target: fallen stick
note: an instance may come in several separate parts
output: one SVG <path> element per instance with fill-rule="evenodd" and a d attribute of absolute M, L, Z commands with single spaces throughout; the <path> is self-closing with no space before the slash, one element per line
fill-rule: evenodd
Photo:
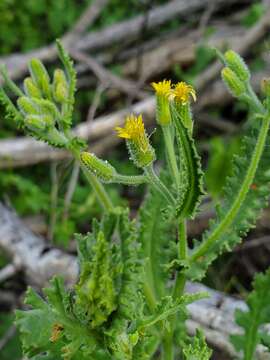
<path fill-rule="evenodd" d="M 71 48 L 81 50 L 85 50 L 90 51 L 110 46 L 115 43 L 128 39 L 136 37 L 140 33 L 141 27 L 144 22 L 144 15 L 138 15 L 137 17 L 108 27 L 99 31 L 94 32 L 81 37 L 79 41 L 70 41 L 71 38 L 70 33 L 62 38 L 68 40 L 64 41 L 68 51 Z M 161 25 L 168 21 L 180 16 L 186 16 L 196 11 L 202 10 L 208 6 L 208 0 L 173 0 L 166 4 L 157 7 L 150 11 L 148 15 L 148 29 L 152 29 Z M 0 58 L 0 63 L 6 64 L 9 73 L 12 79 L 17 79 L 23 76 L 27 70 L 27 63 L 31 58 L 36 57 L 45 62 L 51 62 L 57 59 L 56 45 L 52 44 L 51 45 L 30 51 L 24 54 L 14 54 L 6 56 Z M 235 3 L 237 3 L 237 0 L 216 0 L 218 7 L 225 6 Z M 96 16 L 91 18 L 91 19 L 95 20 L 98 14 L 97 12 Z M 243 3 L 248 3 L 248 0 L 244 0 Z M 102 6 L 100 10 L 104 7 Z"/>
<path fill-rule="evenodd" d="M 29 284 L 39 287 L 44 287 L 54 274 L 61 274 L 69 285 L 76 281 L 78 273 L 78 265 L 75 257 L 66 253 L 60 249 L 50 248 L 47 247 L 43 238 L 32 233 L 22 222 L 15 213 L 6 207 L 0 202 L 0 248 L 9 255 L 11 259 L 18 258 L 22 267 L 25 272 Z M 199 284 L 188 283 L 187 288 L 188 292 L 206 291 L 210 294 L 209 298 L 194 303 L 188 306 L 190 318 L 187 322 L 187 327 L 190 333 L 194 333 L 196 327 L 201 327 L 204 329 L 208 342 L 223 351 L 230 355 L 235 355 L 234 351 L 229 341 L 229 335 L 241 331 L 234 321 L 234 312 L 236 308 L 246 309 L 245 303 L 232 297 L 211 289 Z M 261 359 L 266 359 L 263 348 L 259 348 L 258 353 Z"/>
<path fill-rule="evenodd" d="M 0 141 L 0 168 L 23 166 L 29 164 L 34 164 L 43 161 L 66 158 L 67 153 L 59 150 L 51 149 L 48 145 L 38 142 L 33 139 L 23 138 L 17 138 L 15 139 L 9 139 Z M 155 101 L 153 96 L 146 99 L 146 100 L 139 102 L 128 109 L 121 110 L 109 115 L 98 118 L 93 122 L 89 123 L 82 123 L 74 129 L 74 133 L 79 136 L 90 141 L 99 137 L 109 134 L 116 125 L 122 125 L 126 114 L 130 112 L 141 113 L 150 122 L 154 115 Z M 268 11 L 258 24 L 239 38 L 234 44 L 233 48 L 241 54 L 246 52 L 250 47 L 252 43 L 256 43 L 265 33 L 270 26 L 270 11 Z M 214 63 L 198 77 L 197 82 L 196 90 L 200 91 L 203 88 L 212 80 L 213 81 L 218 75 L 221 67 L 218 63 Z M 225 90 L 224 87 L 220 87 L 219 92 L 215 91 L 210 93 L 200 99 L 195 109 L 197 111 L 207 104 L 209 105 L 209 96 L 217 97 L 217 93 L 223 102 L 232 98 Z M 258 77 L 254 77 L 258 82 Z M 258 83 L 254 85 L 258 87 Z"/>

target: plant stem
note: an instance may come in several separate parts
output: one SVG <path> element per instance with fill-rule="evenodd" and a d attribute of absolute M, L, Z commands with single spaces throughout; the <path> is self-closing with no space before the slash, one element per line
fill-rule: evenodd
<path fill-rule="evenodd" d="M 105 212 L 109 212 L 113 210 L 113 205 L 104 187 L 100 181 L 92 174 L 87 170 L 83 164 L 80 159 L 80 152 L 77 150 L 71 150 L 72 153 L 75 158 L 79 163 L 82 170 L 88 181 L 90 185 L 94 191 L 100 204 L 103 208 Z"/>
<path fill-rule="evenodd" d="M 251 186 L 261 157 L 263 152 L 269 128 L 270 117 L 269 115 L 262 120 L 262 125 L 260 130 L 255 148 L 251 159 L 250 164 L 241 187 L 230 209 L 226 215 L 223 220 L 214 230 L 209 236 L 205 242 L 198 248 L 190 258 L 190 261 L 194 261 L 204 255 L 220 236 L 221 234 L 225 233 L 234 220 L 242 204 L 245 199 L 250 187 Z"/>
<path fill-rule="evenodd" d="M 251 105 L 253 108 L 253 110 L 259 113 L 264 113 L 264 107 L 254 91 L 249 81 L 246 85 L 247 89 L 247 91 L 251 99 Z"/>
<path fill-rule="evenodd" d="M 163 343 L 163 347 L 164 353 L 168 351 L 168 356 L 172 357 L 164 357 L 164 359 L 174 359 L 173 350 L 174 345 L 173 338 L 177 316 L 178 315 L 173 315 L 170 320 L 170 329 L 165 332 Z M 178 235 L 179 249 L 179 259 L 182 260 L 186 259 L 187 255 L 187 245 L 186 224 L 186 220 L 180 220 L 179 225 Z M 176 278 L 172 296 L 174 300 L 179 297 L 183 294 L 186 281 L 186 275 L 182 272 L 178 272 Z"/>
<path fill-rule="evenodd" d="M 182 260 L 186 259 L 187 255 L 187 245 L 186 226 L 186 222 L 185 220 L 181 220 L 179 224 L 178 236 L 179 248 L 179 258 Z"/>
<path fill-rule="evenodd" d="M 138 175 L 130 176 L 118 174 L 115 177 L 114 182 L 129 185 L 133 185 L 135 186 L 148 182 L 148 178 L 144 175 Z"/>
<path fill-rule="evenodd" d="M 173 360 L 174 358 L 174 352 L 172 339 L 172 335 L 167 329 L 168 334 L 165 338 L 164 336 L 163 344 L 162 355 L 162 360 Z"/>
<path fill-rule="evenodd" d="M 154 172 L 153 165 L 151 164 L 144 168 L 145 174 L 146 175 L 148 179 L 150 184 L 160 193 L 164 196 L 163 197 L 167 200 L 167 202 L 174 206 L 175 205 L 175 201 L 172 195 L 165 185 L 163 183 Z"/>
<path fill-rule="evenodd" d="M 174 149 L 174 145 L 172 136 L 171 127 L 169 126 L 162 126 L 162 129 L 164 137 L 166 148 L 167 156 L 172 176 L 175 180 L 175 182 L 178 189 L 180 186 L 180 180 L 178 168 Z"/>

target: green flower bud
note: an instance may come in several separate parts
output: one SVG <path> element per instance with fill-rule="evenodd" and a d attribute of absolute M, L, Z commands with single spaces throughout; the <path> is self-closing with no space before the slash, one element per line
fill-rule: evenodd
<path fill-rule="evenodd" d="M 170 124 L 171 122 L 171 118 L 169 106 L 169 97 L 171 93 L 171 81 L 164 80 L 158 83 L 154 83 L 154 82 L 151 84 L 154 89 L 156 93 L 157 108 L 156 115 L 157 121 L 161 126 L 165 126 Z"/>
<path fill-rule="evenodd" d="M 34 98 L 42 98 L 42 95 L 40 90 L 35 84 L 32 79 L 33 78 L 27 77 L 24 81 L 24 88 L 25 92 L 29 97 Z"/>
<path fill-rule="evenodd" d="M 42 92 L 46 98 L 51 98 L 50 79 L 48 73 L 46 69 L 40 60 L 35 58 L 29 61 L 29 70 L 32 78 L 34 82 Z"/>
<path fill-rule="evenodd" d="M 68 85 L 65 74 L 62 70 L 58 69 L 56 69 L 54 73 L 53 86 L 53 95 L 56 102 L 62 103 L 66 102 L 68 98 Z"/>
<path fill-rule="evenodd" d="M 27 115 L 25 119 L 25 124 L 28 129 L 35 132 L 42 132 L 47 128 L 46 123 L 43 118 L 43 116 L 35 115 Z"/>
<path fill-rule="evenodd" d="M 39 115 L 39 108 L 33 103 L 32 99 L 29 98 L 25 96 L 23 96 L 19 98 L 18 97 L 17 104 L 21 112 L 25 115 L 30 115 L 28 114 L 35 115 Z"/>
<path fill-rule="evenodd" d="M 95 175 L 103 182 L 108 183 L 112 181 L 115 178 L 116 172 L 115 168 L 112 166 L 106 161 L 104 161 L 100 159 L 95 155 L 91 153 L 86 152 L 82 152 L 80 156 L 83 165 Z"/>
<path fill-rule="evenodd" d="M 250 73 L 248 68 L 241 56 L 235 52 L 231 50 L 228 50 L 225 54 L 225 58 L 227 66 L 233 71 L 234 71 L 240 80 L 245 81 L 249 80 L 250 76 Z"/>
<path fill-rule="evenodd" d="M 40 114 L 53 116 L 51 117 L 55 118 L 59 118 L 60 115 L 58 110 L 54 103 L 53 103 L 50 101 L 45 99 L 41 99 L 33 98 L 32 101 L 35 106 L 39 109 Z"/>
<path fill-rule="evenodd" d="M 227 67 L 226 67 L 224 68 L 223 68 L 221 73 L 222 77 L 223 80 L 228 89 L 231 93 L 233 96 L 238 97 L 242 95 L 246 92 L 245 84 L 239 78 L 234 71 Z"/>

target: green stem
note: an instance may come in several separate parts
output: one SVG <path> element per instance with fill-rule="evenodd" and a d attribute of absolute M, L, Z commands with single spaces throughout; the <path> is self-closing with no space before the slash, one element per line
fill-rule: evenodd
<path fill-rule="evenodd" d="M 99 202 L 103 208 L 106 212 L 109 212 L 113 210 L 113 205 L 104 187 L 100 181 L 92 174 L 86 169 L 84 165 L 80 162 L 81 167 L 84 174 L 89 182 L 95 193 Z"/>
<path fill-rule="evenodd" d="M 170 326 L 169 330 L 166 330 L 164 335 L 163 346 L 164 354 L 167 350 L 170 357 L 164 357 L 164 359 L 173 359 L 173 349 L 174 345 L 173 340 L 174 332 L 177 319 L 177 315 L 173 315 L 170 320 Z M 179 224 L 178 236 L 179 250 L 179 258 L 182 260 L 186 259 L 187 255 L 187 244 L 186 225 L 185 221 L 181 220 Z M 176 277 L 175 283 L 172 295 L 174 300 L 175 299 L 183 294 L 186 281 L 186 277 L 183 272 L 179 272 Z"/>
<path fill-rule="evenodd" d="M 109 212 L 113 210 L 113 205 L 104 187 L 100 181 L 92 174 L 87 170 L 83 164 L 80 159 L 80 152 L 76 150 L 72 150 L 72 153 L 75 158 L 79 163 L 81 168 L 89 183 L 96 195 L 99 202 L 103 208 L 106 212 Z"/>
<path fill-rule="evenodd" d="M 190 261 L 194 261 L 204 255 L 208 250 L 216 241 L 222 234 L 224 234 L 231 225 L 234 219 L 241 207 L 244 201 L 255 176 L 258 165 L 263 152 L 269 128 L 270 118 L 269 115 L 262 120 L 262 125 L 260 130 L 255 148 L 251 159 L 250 164 L 243 182 L 241 187 L 230 209 L 219 225 L 214 230 L 207 239 L 190 258 Z"/>
<path fill-rule="evenodd" d="M 114 179 L 113 182 L 119 183 L 127 185 L 133 185 L 135 186 L 148 182 L 148 178 L 144 175 L 140 175 L 130 176 L 125 175 L 117 174 Z"/>
<path fill-rule="evenodd" d="M 156 306 L 156 302 L 155 297 L 153 293 L 153 291 L 148 281 L 147 280 L 149 279 L 145 279 L 145 281 L 143 287 L 144 293 L 146 300 L 148 306 L 152 313 L 153 312 L 154 312 Z"/>
<path fill-rule="evenodd" d="M 169 203 L 174 206 L 175 204 L 175 200 L 170 192 L 167 188 L 154 172 L 153 165 L 151 164 L 144 168 L 145 174 L 147 177 L 149 182 L 157 191 L 163 195 L 163 196 L 167 201 Z"/>
<path fill-rule="evenodd" d="M 264 107 L 254 91 L 249 81 L 246 85 L 247 89 L 247 92 L 251 99 L 251 106 L 252 106 L 254 111 L 261 113 L 264 113 Z"/>
<path fill-rule="evenodd" d="M 170 169 L 172 176 L 175 180 L 176 185 L 179 190 L 180 184 L 180 179 L 179 174 L 176 157 L 175 153 L 173 140 L 172 136 L 171 127 L 169 126 L 162 126 L 163 133 L 166 147 L 167 156 L 169 164 Z"/>
<path fill-rule="evenodd" d="M 174 358 L 174 352 L 172 340 L 172 334 L 167 330 L 168 335 L 164 337 L 163 343 L 162 356 L 162 360 L 173 360 Z"/>
<path fill-rule="evenodd" d="M 186 221 L 182 220 L 181 220 L 179 224 L 178 236 L 179 246 L 179 258 L 182 260 L 186 259 L 187 255 L 187 243 L 186 226 Z"/>

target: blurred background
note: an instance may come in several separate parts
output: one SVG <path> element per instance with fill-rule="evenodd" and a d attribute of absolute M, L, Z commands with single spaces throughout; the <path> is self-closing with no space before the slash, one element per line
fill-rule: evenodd
<path fill-rule="evenodd" d="M 0 63 L 5 64 L 11 77 L 20 85 L 27 72 L 27 62 L 33 57 L 41 58 L 51 72 L 59 65 L 54 43 L 56 38 L 60 38 L 74 60 L 78 77 L 74 122 L 74 130 L 88 141 L 90 150 L 107 159 L 123 174 L 135 174 L 136 170 L 128 160 L 126 148 L 113 131 L 114 126 L 122 121 L 127 112 L 143 113 L 161 165 L 164 153 L 159 131 L 155 128 L 153 92 L 149 83 L 167 78 L 175 82 L 184 80 L 195 87 L 198 99 L 193 108 L 197 143 L 204 163 L 207 194 L 199 216 L 188 225 L 189 236 L 199 238 L 213 214 L 215 201 L 222 197 L 222 189 L 226 176 L 230 173 L 232 157 L 238 150 L 242 127 L 247 115 L 247 107 L 234 101 L 220 80 L 220 70 L 213 47 L 223 50 L 231 48 L 237 51 L 245 58 L 253 73 L 252 79 L 255 89 L 259 91 L 261 79 L 270 75 L 269 39 L 270 19 L 270 2 L 245 0 L 67 0 L 0 0 Z M 22 307 L 24 292 L 31 279 L 38 277 L 33 268 L 26 269 L 12 247 L 8 248 L 6 240 L 27 237 L 43 243 L 42 251 L 46 252 L 53 248 L 72 254 L 76 253 L 73 233 L 89 231 L 91 217 L 100 215 L 100 208 L 78 168 L 65 151 L 55 150 L 26 137 L 5 114 L 4 109 L 0 108 L 0 360 L 22 359 L 20 346 L 13 322 L 15 308 Z M 204 283 L 219 291 L 241 297 L 249 290 L 254 273 L 265 269 L 270 264 L 270 213 L 268 208 L 243 244 L 213 264 Z M 145 192 L 144 187 L 132 188 L 110 185 L 108 189 L 116 204 L 130 204 L 134 216 Z"/>

